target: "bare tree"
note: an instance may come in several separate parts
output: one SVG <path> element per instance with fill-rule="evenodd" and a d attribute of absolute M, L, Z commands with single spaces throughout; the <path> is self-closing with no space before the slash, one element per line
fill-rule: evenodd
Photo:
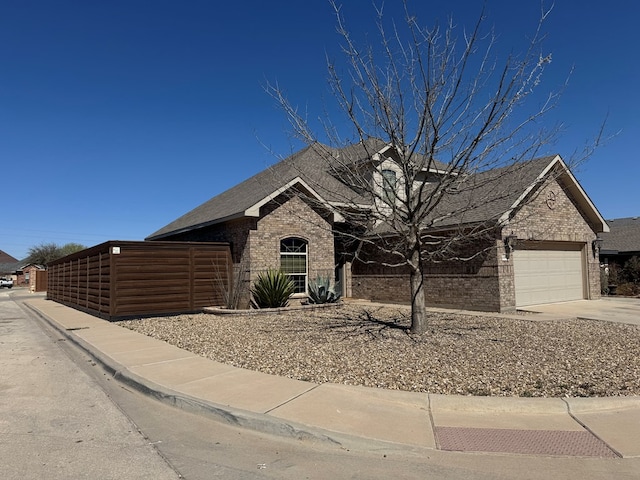
<path fill-rule="evenodd" d="M 348 67 L 344 74 L 336 63 L 328 61 L 330 87 L 343 119 L 321 117 L 321 142 L 310 121 L 290 102 L 278 84 L 268 86 L 268 90 L 286 112 L 295 136 L 311 146 L 328 169 L 357 195 L 345 195 L 334 189 L 332 207 L 338 210 L 348 226 L 339 232 L 358 244 L 356 253 L 361 261 L 375 261 L 390 267 L 404 267 L 410 273 L 412 333 L 423 333 L 427 327 L 424 288 L 424 261 L 470 260 L 476 254 L 460 246 L 496 231 L 496 222 L 473 222 L 477 210 L 512 193 L 500 178 L 505 172 L 517 170 L 524 161 L 539 156 L 541 147 L 553 140 L 558 130 L 541 128 L 539 121 L 556 104 L 558 92 L 539 96 L 537 88 L 552 56 L 542 52 L 542 26 L 550 11 L 542 9 L 539 21 L 522 53 L 499 60 L 496 53 L 496 35 L 485 31 L 484 11 L 471 30 L 459 30 L 451 19 L 445 26 L 422 27 L 404 4 L 404 22 L 401 28 L 387 21 L 379 9 L 377 25 L 380 45 L 368 45 L 361 49 L 348 30 L 339 6 L 332 2 Z M 366 258 L 360 253 L 375 247 L 382 255 Z M 388 155 L 379 156 L 381 144 L 391 146 Z M 373 174 L 367 163 L 378 165 Z M 312 185 L 318 192 L 327 186 Z"/>

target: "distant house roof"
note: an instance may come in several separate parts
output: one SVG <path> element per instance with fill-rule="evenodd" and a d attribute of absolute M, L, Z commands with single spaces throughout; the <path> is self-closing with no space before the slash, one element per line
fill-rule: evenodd
<path fill-rule="evenodd" d="M 5 252 L 0 249 L 0 275 L 4 275 L 11 274 L 16 271 L 19 266 L 20 261 Z"/>
<path fill-rule="evenodd" d="M 620 218 L 607 221 L 610 231 L 601 235 L 603 242 L 601 253 L 618 254 L 629 254 L 640 253 L 640 217 L 628 217 L 626 218 Z"/>
<path fill-rule="evenodd" d="M 0 264 L 11 263 L 15 263 L 19 261 L 19 260 L 13 257 L 5 252 L 1 250 L 0 251 Z"/>
<path fill-rule="evenodd" d="M 149 236 L 146 240 L 159 240 L 168 236 L 243 217 L 258 217 L 260 206 L 290 188 L 300 188 L 326 205 L 330 210 L 332 205 L 356 204 L 366 206 L 370 201 L 341 181 L 336 174 L 343 166 L 337 166 L 332 175 L 322 157 L 326 155 L 340 163 L 343 157 L 349 165 L 357 165 L 373 161 L 377 153 L 383 154 L 392 147 L 378 139 L 371 139 L 337 150 L 321 144 L 311 145 L 209 200 Z M 598 231 L 607 231 L 606 223 L 561 159 L 558 155 L 537 159 L 498 169 L 490 170 L 469 176 L 459 194 L 451 193 L 434 214 L 442 219 L 433 223 L 432 227 L 441 227 L 492 220 L 503 221 L 520 206 L 528 194 L 554 169 L 558 178 L 578 202 Z M 430 167 L 432 171 L 446 170 L 446 165 L 435 161 Z M 381 224 L 377 233 L 384 233 L 385 225 Z M 450 216 L 446 212 L 456 212 Z"/>

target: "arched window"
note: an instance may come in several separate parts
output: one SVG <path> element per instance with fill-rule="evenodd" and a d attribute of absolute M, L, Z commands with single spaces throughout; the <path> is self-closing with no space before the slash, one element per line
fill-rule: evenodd
<path fill-rule="evenodd" d="M 391 204 L 395 204 L 396 198 L 397 179 L 396 172 L 388 169 L 385 169 L 381 171 L 383 183 L 383 198 L 386 203 Z"/>
<path fill-rule="evenodd" d="M 294 293 L 306 293 L 307 289 L 307 248 L 308 244 L 305 240 L 298 238 L 291 237 L 281 240 L 280 245 L 281 270 L 288 275 L 294 283 L 295 287 Z"/>

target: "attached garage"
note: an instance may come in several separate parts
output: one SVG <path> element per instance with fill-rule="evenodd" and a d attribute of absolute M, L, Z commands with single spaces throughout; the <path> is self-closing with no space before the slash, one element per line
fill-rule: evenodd
<path fill-rule="evenodd" d="M 513 252 L 515 283 L 515 291 L 516 307 L 539 304 L 565 301 L 580 300 L 585 298 L 585 278 L 583 252 L 582 244 L 557 245 L 544 246 L 533 249 L 518 249 Z"/>

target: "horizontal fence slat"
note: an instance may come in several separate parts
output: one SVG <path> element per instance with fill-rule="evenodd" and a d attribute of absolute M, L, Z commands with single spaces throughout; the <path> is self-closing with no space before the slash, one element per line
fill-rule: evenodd
<path fill-rule="evenodd" d="M 110 319 L 120 316 L 142 316 L 165 313 L 177 313 L 196 310 L 206 306 L 224 304 L 223 291 L 230 288 L 231 282 L 229 275 L 232 270 L 230 247 L 224 243 L 164 242 L 129 242 L 111 241 L 77 253 L 51 263 L 48 270 L 47 289 L 48 298 Z"/>

